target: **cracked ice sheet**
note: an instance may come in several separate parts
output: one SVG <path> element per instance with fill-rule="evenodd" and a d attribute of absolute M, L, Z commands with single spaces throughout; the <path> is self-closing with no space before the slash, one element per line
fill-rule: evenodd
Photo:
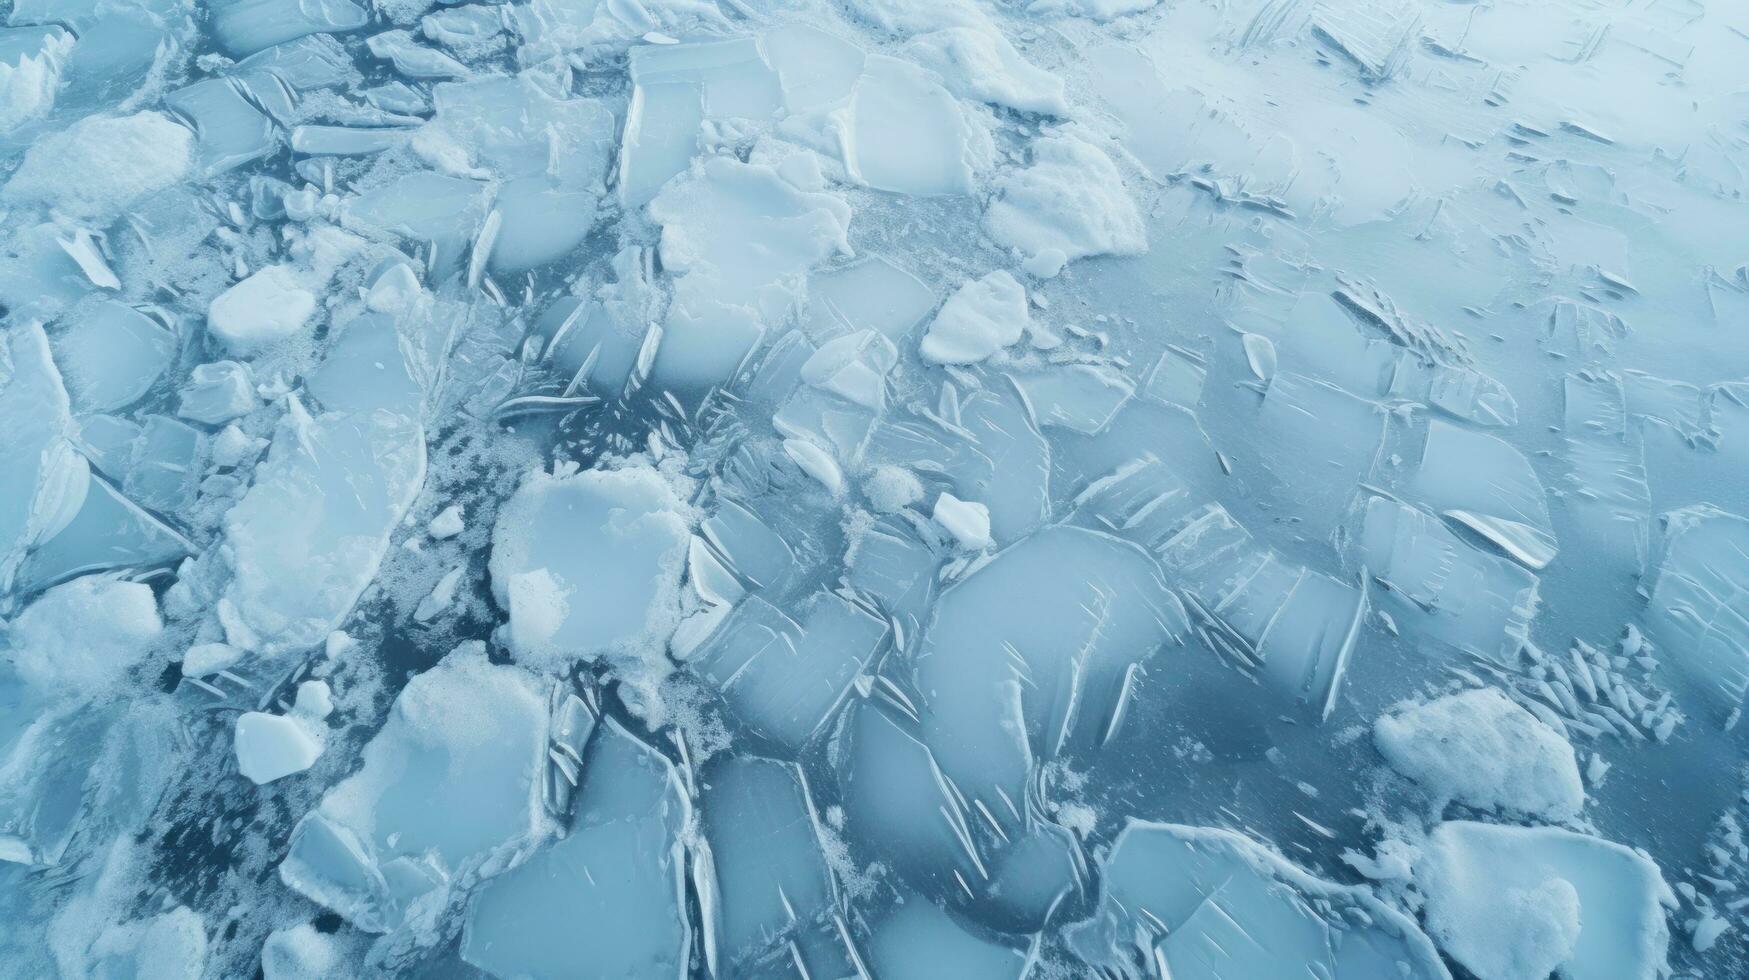
<path fill-rule="evenodd" d="M 0 27 L 0 908 L 0 972 L 9 975 L 781 976 L 1557 976 L 1744 974 L 1748 877 L 1740 714 L 1749 679 L 1749 383 L 1742 121 L 1749 23 L 1731 3 L 1040 0 L 526 0 L 512 4 L 391 0 L 15 0 Z"/>

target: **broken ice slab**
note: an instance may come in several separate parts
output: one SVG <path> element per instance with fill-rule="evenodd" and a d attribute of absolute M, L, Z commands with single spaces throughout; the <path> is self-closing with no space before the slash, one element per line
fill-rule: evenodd
<path fill-rule="evenodd" d="M 832 592 L 819 591 L 785 611 L 754 594 L 743 599 L 688 662 L 688 666 L 722 694 L 733 715 L 754 732 L 790 754 L 798 753 L 813 733 L 823 727 L 844 698 L 856 676 L 870 664 L 887 639 L 888 623 L 874 613 Z"/>
<path fill-rule="evenodd" d="M 708 848 L 713 897 L 706 920 L 714 966 L 720 977 L 758 977 L 759 961 L 768 957 L 799 960 L 802 975 L 831 975 L 828 963 L 808 963 L 817 944 L 837 942 L 837 888 L 821 848 L 816 815 L 798 766 L 744 755 L 718 757 L 701 772 L 700 820 Z"/>
<path fill-rule="evenodd" d="M 705 122 L 738 119 L 762 121 L 770 118 L 783 104 L 778 77 L 766 61 L 757 38 L 747 37 L 687 44 L 635 46 L 630 53 L 630 73 L 634 88 L 620 156 L 620 198 L 627 208 L 637 208 L 650 201 L 667 181 L 686 170 L 699 148 L 700 128 Z"/>
<path fill-rule="evenodd" d="M 1102 861 L 1105 892 L 1096 917 L 1071 929 L 1070 944 L 1091 962 L 1122 971 L 1127 957 L 1150 966 L 1160 975 L 1189 980 L 1227 980 L 1308 975 L 1354 980 L 1448 980 L 1449 975 L 1433 946 L 1413 921 L 1363 888 L 1318 879 L 1259 843 L 1234 831 L 1131 820 Z"/>
<path fill-rule="evenodd" d="M 176 354 L 177 338 L 160 320 L 123 303 L 105 300 L 78 308 L 66 318 L 51 340 L 56 362 L 77 412 L 106 412 L 126 407 L 142 398 L 168 367 Z"/>
<path fill-rule="evenodd" d="M 1405 489 L 1406 494 L 1453 523 L 1475 533 L 1509 557 L 1531 569 L 1540 571 L 1556 557 L 1557 547 L 1543 485 L 1524 454 L 1500 438 L 1432 418 L 1418 466 Z"/>
<path fill-rule="evenodd" d="M 394 530 L 418 494 L 424 479 L 426 460 L 423 428 L 417 419 L 385 411 L 312 415 L 293 397 L 275 433 L 269 456 L 257 469 L 253 486 L 225 516 L 226 552 L 234 575 L 218 605 L 230 643 L 271 657 L 316 646 L 341 624 L 374 576 Z"/>
<path fill-rule="evenodd" d="M 49 340 L 39 324 L 30 323 L 8 328 L 0 337 L 0 412 L 8 423 L 0 428 L 0 464 L 9 475 L 0 488 L 0 587 L 9 587 L 27 549 L 64 528 L 82 502 L 88 469 L 84 459 L 75 452 L 69 439 L 73 432 L 70 401 L 52 355 Z"/>
<path fill-rule="evenodd" d="M 1308 707 L 1316 719 L 1328 718 L 1338 697 L 1368 604 L 1363 591 L 1298 565 L 1292 565 L 1261 545 L 1218 504 L 1201 504 L 1183 482 L 1154 457 L 1144 455 L 1092 483 L 1076 497 L 1072 520 L 1083 526 L 1099 528 L 1138 544 L 1157 557 L 1182 592 L 1199 639 L 1229 663 L 1264 680 L 1278 696 Z"/>
<path fill-rule="evenodd" d="M 198 365 L 191 370 L 188 383 L 180 391 L 177 413 L 180 417 L 211 425 L 220 425 L 249 413 L 259 405 L 253 377 L 247 366 L 239 362 L 227 360 Z"/>
<path fill-rule="evenodd" d="M 808 282 L 807 309 L 801 323 L 809 338 L 818 346 L 836 337 L 865 330 L 873 330 L 902 347 L 912 331 L 935 306 L 935 293 L 920 280 L 881 256 L 874 256 L 858 262 L 812 275 Z"/>
<path fill-rule="evenodd" d="M 167 95 L 164 102 L 195 131 L 197 165 L 203 173 L 214 174 L 226 172 L 269 155 L 278 147 L 280 138 L 273 120 L 261 110 L 241 81 L 229 78 L 211 78 L 201 80 Z"/>
<path fill-rule="evenodd" d="M 1045 527 L 1007 548 L 975 572 L 944 591 L 905 673 L 924 699 L 915 706 L 921 736 L 934 763 L 965 804 L 975 825 L 964 840 L 937 837 L 935 848 L 952 842 L 953 850 L 937 855 L 942 870 L 969 860 L 974 877 L 960 883 L 966 893 L 952 898 L 981 904 L 995 919 L 1037 928 L 1074 884 L 1072 855 L 1023 808 L 1034 763 L 1098 750 L 1117 730 L 1128 708 L 1130 668 L 1187 633 L 1184 611 L 1165 584 L 1157 564 L 1136 546 L 1101 533 L 1070 527 Z M 915 886 L 939 890 L 946 884 L 933 872 Z M 880 765 L 858 750 L 857 765 Z"/>
<path fill-rule="evenodd" d="M 198 550 L 183 535 L 124 496 L 106 480 L 92 473 L 85 482 L 78 508 L 66 524 L 33 551 L 18 570 L 15 586 L 27 589 L 42 588 L 82 574 L 124 568 L 165 567 Z"/>
<path fill-rule="evenodd" d="M 539 668 L 558 668 L 577 658 L 635 662 L 660 650 L 677 614 L 679 582 L 690 531 L 682 505 L 663 476 L 649 466 L 628 466 L 618 470 L 591 470 L 569 475 L 530 474 L 501 510 L 495 530 L 490 564 L 494 597 L 509 614 L 509 643 L 519 661 Z"/>
<path fill-rule="evenodd" d="M 878 54 L 866 58 L 864 74 L 855 87 L 839 137 L 845 166 L 853 179 L 876 189 L 914 196 L 935 196 L 970 193 L 978 172 L 986 168 L 993 154 L 990 135 L 979 119 L 948 92 L 937 75 L 906 61 Z"/>
<path fill-rule="evenodd" d="M 354 31 L 366 26 L 369 18 L 367 10 L 350 0 L 299 0 L 289 3 L 278 0 L 215 0 L 211 14 L 211 28 L 218 43 L 233 57 L 243 57 L 284 42 L 314 34 Z"/>
<path fill-rule="evenodd" d="M 751 509 L 734 499 L 724 498 L 719 501 L 716 512 L 702 523 L 700 531 L 712 550 L 739 581 L 773 596 L 782 595 L 798 570 L 798 562 L 793 549 L 783 536 Z"/>
<path fill-rule="evenodd" d="M 341 224 L 349 229 L 429 243 L 433 252 L 428 265 L 440 278 L 457 268 L 486 215 L 486 182 L 421 171 L 396 178 L 344 200 L 340 214 Z"/>
<path fill-rule="evenodd" d="M 660 253 L 664 265 L 678 277 L 652 371 L 652 382 L 665 388 L 698 389 L 728 381 L 758 344 L 767 324 L 785 320 L 801 302 L 807 270 L 835 254 L 851 254 L 848 237 L 851 209 L 835 194 L 798 191 L 769 166 L 744 164 L 728 157 L 711 157 L 666 185 L 649 205 L 650 217 L 662 226 Z"/>
<path fill-rule="evenodd" d="M 1026 975 L 1033 961 L 1031 948 L 1000 941 L 972 931 L 978 927 L 964 925 L 938 905 L 920 894 L 905 892 L 895 907 L 873 918 L 868 927 L 866 957 L 868 966 L 875 977 L 901 977 L 918 980 L 1018 980 Z"/>
<path fill-rule="evenodd" d="M 1388 415 L 1379 405 L 1325 382 L 1285 370 L 1273 378 L 1253 418 L 1258 437 L 1233 443 L 1233 456 L 1269 472 L 1281 486 L 1280 507 L 1303 524 L 1307 537 L 1324 538 L 1338 526 L 1352 499 L 1354 489 L 1371 471 L 1388 423 Z"/>
<path fill-rule="evenodd" d="M 67 704 L 47 710 L 30 720 L 11 744 L 0 743 L 0 862 L 51 867 L 60 863 L 86 811 L 87 786 L 115 715 L 112 707 L 97 708 L 81 704 Z"/>
<path fill-rule="evenodd" d="M 1385 403 L 1416 402 L 1430 407 L 1463 421 L 1486 426 L 1509 426 L 1517 423 L 1517 404 L 1508 390 L 1498 381 L 1467 366 L 1437 360 L 1381 338 L 1363 335 L 1360 325 L 1329 294 L 1315 291 L 1301 294 L 1287 315 L 1289 323 L 1277 342 L 1284 369 L 1320 379 L 1360 397 Z"/>
<path fill-rule="evenodd" d="M 1529 628 L 1538 606 L 1538 579 L 1533 573 L 1507 559 L 1472 547 L 1436 518 L 1419 509 L 1382 497 L 1372 496 L 1359 509 L 1358 530 L 1349 532 L 1352 545 L 1347 562 L 1357 572 L 1365 572 L 1380 589 L 1377 601 L 1398 625 L 1416 636 L 1505 665 L 1514 663 L 1520 648 L 1529 639 Z"/>
<path fill-rule="evenodd" d="M 1749 520 L 1704 503 L 1662 515 L 1663 545 L 1649 606 L 1649 630 L 1665 649 L 1667 659 L 1723 713 L 1739 708 L 1749 690 Z"/>
<path fill-rule="evenodd" d="M 585 750 L 574 821 L 569 835 L 534 852 L 523 863 L 485 882 L 471 897 L 464 918 L 460 955 L 468 962 L 499 977 L 560 978 L 577 975 L 579 950 L 587 954 L 590 972 L 605 976 L 684 976 L 692 943 L 685 902 L 687 864 L 681 837 L 692 817 L 688 799 L 672 763 L 612 720 L 597 726 Z"/>
<path fill-rule="evenodd" d="M 1574 980 L 1648 980 L 1668 974 L 1666 907 L 1674 908 L 1676 900 L 1655 863 L 1642 853 L 1605 840 L 1555 828 L 1490 825 L 1454 820 L 1435 827 L 1414 866 L 1415 883 L 1426 899 L 1424 913 L 1428 932 L 1451 957 L 1482 980 L 1542 975 L 1555 971 Z"/>
<path fill-rule="evenodd" d="M 480 869 L 481 865 L 528 845 L 545 830 L 537 775 L 546 762 L 547 699 L 533 677 L 517 667 L 489 664 L 480 644 L 463 644 L 431 669 L 413 678 L 399 694 L 386 722 L 364 749 L 362 768 L 334 787 L 296 827 L 280 875 L 287 885 L 371 933 L 392 930 L 412 903 L 451 876 Z"/>
<path fill-rule="evenodd" d="M 1134 392 L 1134 387 L 1116 370 L 1102 365 L 1071 364 L 1054 367 L 1038 373 L 1010 373 L 1010 378 L 1041 427 L 1058 428 L 1083 435 L 1094 436 L 1101 433 Z"/>
<path fill-rule="evenodd" d="M 321 366 L 308 380 L 308 392 L 328 411 L 369 414 L 379 409 L 415 419 L 423 415 L 424 388 L 416 378 L 406 349 L 411 345 L 404 340 L 394 314 L 367 312 L 330 332 L 331 346 Z"/>
<path fill-rule="evenodd" d="M 882 612 L 899 624 L 904 636 L 914 636 L 927 615 L 934 596 L 938 571 L 945 559 L 945 549 L 913 523 L 897 515 L 880 519 L 863 532 L 847 562 L 845 584 L 881 608 Z"/>

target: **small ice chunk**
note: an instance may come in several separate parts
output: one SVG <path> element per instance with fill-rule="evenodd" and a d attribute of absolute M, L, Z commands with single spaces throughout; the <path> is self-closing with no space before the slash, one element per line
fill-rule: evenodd
<path fill-rule="evenodd" d="M 180 390 L 177 414 L 181 417 L 211 425 L 220 425 L 250 413 L 259 403 L 249 369 L 242 363 L 228 360 L 198 365 L 191 371 L 189 383 Z"/>
<path fill-rule="evenodd" d="M 989 510 L 981 503 L 962 501 L 945 491 L 936 498 L 932 513 L 933 519 L 946 530 L 966 549 L 976 551 L 985 549 L 991 545 Z"/>
<path fill-rule="evenodd" d="M 11 622 L 9 638 L 14 666 L 22 679 L 45 692 L 100 693 L 120 681 L 127 671 L 147 654 L 163 627 L 150 586 L 92 574 L 49 589 Z"/>
<path fill-rule="evenodd" d="M 234 748 L 240 773 L 259 786 L 311 768 L 322 753 L 323 745 L 320 733 L 307 720 L 287 715 L 277 715 L 260 712 L 247 712 L 238 718 L 235 731 Z"/>
<path fill-rule="evenodd" d="M 290 266 L 274 265 L 262 268 L 213 299 L 208 314 L 208 329 L 234 356 L 247 357 L 299 334 L 316 310 L 316 296 L 301 285 Z"/>
<path fill-rule="evenodd" d="M 413 617 L 416 622 L 429 622 L 450 608 L 454 601 L 465 571 L 465 567 L 457 566 L 445 573 L 415 608 Z"/>
<path fill-rule="evenodd" d="M 1491 825 L 1453 820 L 1434 829 L 1415 865 L 1415 881 L 1426 901 L 1425 912 L 1429 932 L 1449 955 L 1483 980 L 1539 980 L 1555 968 L 1573 980 L 1652 980 L 1667 973 L 1668 930 L 1664 908 L 1676 903 L 1656 864 L 1641 853 L 1601 839 L 1554 828 Z"/>
<path fill-rule="evenodd" d="M 1495 689 L 1483 688 L 1450 695 L 1425 703 L 1407 706 L 1379 718 L 1373 729 L 1375 743 L 1393 768 L 1423 785 L 1437 800 L 1455 800 L 1480 809 L 1506 810 L 1558 822 L 1576 819 L 1586 799 L 1573 749 L 1564 737 Z"/>
<path fill-rule="evenodd" d="M 231 667 L 241 660 L 244 651 L 224 643 L 199 643 L 188 648 L 181 663 L 181 672 L 184 677 L 203 677 Z"/>
<path fill-rule="evenodd" d="M 69 216 L 91 219 L 112 219 L 136 200 L 180 182 L 192 166 L 194 137 L 190 130 L 162 113 L 148 111 L 126 116 L 87 116 L 64 131 L 37 140 L 26 150 L 21 164 L 0 192 L 0 198 L 12 204 L 42 204 Z"/>
<path fill-rule="evenodd" d="M 58 27 L 40 32 L 40 40 L 0 60 L 0 134 L 10 133 L 27 123 L 45 116 L 52 110 L 69 51 L 76 44 L 73 34 Z"/>
<path fill-rule="evenodd" d="M 315 719 L 325 719 L 334 709 L 331 689 L 325 681 L 317 680 L 302 681 L 298 686 L 292 713 L 304 718 Z"/>
<path fill-rule="evenodd" d="M 970 364 L 980 362 L 1004 347 L 1017 343 L 1031 322 L 1024 287 L 1005 270 L 997 270 L 961 286 L 942 306 L 929 326 L 922 341 L 920 351 L 926 361 L 936 364 Z"/>
<path fill-rule="evenodd" d="M 1007 173 L 996 181 L 997 198 L 990 203 L 983 220 L 984 230 L 1001 246 L 1018 249 L 1028 256 L 1038 256 L 1053 248 L 1070 260 L 1105 254 L 1132 255 L 1144 252 L 1148 245 L 1142 220 L 1119 172 L 1105 152 L 1078 136 L 1066 135 L 1040 138 L 1033 143 L 1030 165 Z"/>
<path fill-rule="evenodd" d="M 1244 333 L 1241 338 L 1248 366 L 1253 376 L 1266 384 L 1274 377 L 1277 364 L 1277 352 L 1274 344 L 1268 337 L 1253 333 Z"/>
<path fill-rule="evenodd" d="M 434 516 L 428 524 L 427 530 L 431 537 L 438 540 L 445 540 L 459 535 L 464 529 L 463 510 L 461 506 L 452 504 Z"/>
<path fill-rule="evenodd" d="M 680 578 L 690 534 L 684 508 L 662 475 L 648 466 L 630 466 L 617 470 L 591 470 L 569 476 L 532 473 L 501 510 L 495 529 L 490 567 L 495 598 L 509 612 L 514 653 L 525 664 L 557 667 L 575 658 L 637 660 L 659 650 L 677 621 Z"/>

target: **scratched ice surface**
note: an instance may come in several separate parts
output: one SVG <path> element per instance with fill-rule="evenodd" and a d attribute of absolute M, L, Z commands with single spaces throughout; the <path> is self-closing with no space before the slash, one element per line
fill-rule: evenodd
<path fill-rule="evenodd" d="M 1651 980 L 1749 976 L 1749 521 L 1749 4 L 1709 0 L 0 0 L 0 976 L 89 978 L 592 977 L 1015 980 Z"/>

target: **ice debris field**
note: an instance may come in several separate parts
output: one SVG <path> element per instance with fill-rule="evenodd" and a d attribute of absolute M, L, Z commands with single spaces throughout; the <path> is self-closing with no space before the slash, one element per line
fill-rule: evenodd
<path fill-rule="evenodd" d="M 838 978 L 980 980 L 1647 980 L 1749 976 L 1749 391 L 1749 4 L 1713 0 L 0 0 L 0 976 L 23 978 Z"/>

